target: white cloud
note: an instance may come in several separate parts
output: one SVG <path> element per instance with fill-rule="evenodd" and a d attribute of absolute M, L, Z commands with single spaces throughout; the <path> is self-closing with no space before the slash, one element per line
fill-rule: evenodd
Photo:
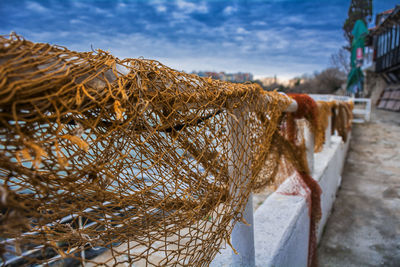
<path fill-rule="evenodd" d="M 50 42 L 47 40 L 58 39 L 62 39 L 60 38 L 66 39 L 64 38 L 69 37 L 72 35 L 70 31 L 56 31 L 54 32 L 31 32 L 25 36 L 23 37 L 25 37 L 32 41 L 37 42 Z M 17 31 L 17 33 L 22 32 L 24 31 Z M 62 44 L 56 43 L 60 45 L 64 45 L 66 44 Z"/>
<path fill-rule="evenodd" d="M 268 24 L 266 22 L 262 21 L 253 21 L 251 24 L 251 25 L 256 26 L 265 26 Z"/>
<path fill-rule="evenodd" d="M 153 1 L 148 2 L 155 8 L 155 10 L 159 13 L 165 13 L 167 11 L 167 7 L 165 6 L 165 2 L 157 0 Z"/>
<path fill-rule="evenodd" d="M 71 1 L 72 4 L 75 8 L 80 9 L 85 9 L 90 8 L 90 5 L 86 4 L 85 2 L 75 1 Z"/>
<path fill-rule="evenodd" d="M 109 18 L 114 17 L 114 12 L 111 10 L 104 9 L 97 7 L 90 7 L 89 11 L 90 10 L 91 10 L 95 13 Z"/>
<path fill-rule="evenodd" d="M 313 25 L 314 26 L 318 26 L 325 25 L 327 22 L 327 20 L 318 20 L 306 18 L 304 15 L 290 15 L 292 16 L 287 16 L 283 19 L 277 20 L 278 24 L 283 25 L 296 25 L 305 26 L 309 27 Z M 328 16 L 329 16 L 329 14 L 325 15 Z"/>
<path fill-rule="evenodd" d="M 165 6 L 161 5 L 157 5 L 156 7 L 156 11 L 160 13 L 166 12 L 167 10 L 167 8 Z"/>
<path fill-rule="evenodd" d="M 255 32 L 255 36 L 260 40 L 258 41 L 264 42 L 268 42 L 271 38 L 270 39 L 271 33 L 272 32 L 268 30 L 264 30 L 262 31 L 257 31 Z"/>
<path fill-rule="evenodd" d="M 127 4 L 126 4 L 122 2 L 120 2 L 119 4 L 118 2 L 117 8 L 119 9 L 123 9 L 127 8 Z"/>
<path fill-rule="evenodd" d="M 94 13 L 107 17 L 112 17 L 114 16 L 114 12 L 111 10 L 109 10 L 97 7 L 95 4 L 95 3 L 90 5 L 85 2 L 75 1 L 71 1 L 71 2 L 75 9 L 84 10 L 89 13 Z M 126 9 L 126 4 L 121 2 L 117 4 L 117 9 L 124 10 L 125 7 Z M 89 14 L 88 14 L 89 16 L 91 15 Z"/>
<path fill-rule="evenodd" d="M 234 39 L 235 40 L 239 42 L 243 41 L 245 38 L 242 36 L 235 36 Z"/>
<path fill-rule="evenodd" d="M 296 24 L 303 25 L 308 23 L 308 21 L 301 15 L 298 15 L 294 16 L 286 16 L 284 19 L 280 20 L 286 24 Z"/>
<path fill-rule="evenodd" d="M 90 51 L 92 44 L 95 49 L 99 48 L 103 50 L 108 51 L 113 55 L 120 58 L 137 58 L 142 57 L 157 60 L 169 67 L 179 70 L 190 72 L 194 70 L 210 70 L 232 72 L 250 72 L 259 77 L 272 76 L 276 74 L 280 78 L 284 77 L 288 79 L 305 73 L 323 69 L 325 66 L 325 62 L 305 62 L 303 56 L 295 53 L 294 49 L 288 49 L 281 53 L 267 43 L 257 43 L 255 37 L 242 45 L 231 41 L 225 41 L 218 45 L 220 49 L 215 49 L 215 44 L 211 41 L 206 41 L 200 45 L 196 43 L 187 44 L 183 43 L 178 43 L 162 38 L 150 38 L 142 34 L 137 33 L 133 34 L 127 34 L 117 33 L 111 38 L 95 32 L 77 34 L 80 40 L 79 43 L 61 43 L 61 45 L 66 45 L 69 49 L 79 51 Z M 34 41 L 42 41 L 67 36 L 71 32 L 56 31 L 58 32 L 31 32 L 27 38 L 31 38 Z M 279 38 L 270 36 L 272 40 L 278 40 Z M 310 46 L 310 43 L 305 43 L 301 46 Z M 277 32 L 272 31 L 264 34 L 272 34 Z M 262 44 L 264 47 L 256 47 Z M 284 35 L 281 39 L 285 39 Z"/>
<path fill-rule="evenodd" d="M 78 19 L 72 19 L 68 22 L 70 22 L 70 24 L 78 24 L 84 22 Z"/>
<path fill-rule="evenodd" d="M 183 12 L 187 14 L 196 13 L 208 13 L 208 8 L 207 3 L 203 1 L 199 3 L 194 3 L 187 1 L 182 0 L 178 0 L 176 3 L 176 6 Z"/>
<path fill-rule="evenodd" d="M 223 13 L 224 14 L 228 16 L 231 15 L 237 11 L 239 9 L 235 6 L 228 6 L 224 8 Z"/>
<path fill-rule="evenodd" d="M 170 25 L 173 26 L 178 22 L 186 21 L 187 20 L 191 18 L 186 14 L 181 12 L 172 12 L 171 14 L 172 18 L 176 21 L 170 21 Z"/>
<path fill-rule="evenodd" d="M 224 47 L 228 48 L 229 47 L 235 47 L 236 45 L 236 43 L 227 41 L 223 41 L 221 45 Z"/>
<path fill-rule="evenodd" d="M 247 34 L 250 32 L 248 31 L 242 27 L 238 27 L 236 31 L 237 34 Z"/>
<path fill-rule="evenodd" d="M 109 12 L 101 8 L 95 7 L 93 8 L 95 9 L 93 9 L 95 13 L 105 15 L 109 13 Z"/>
<path fill-rule="evenodd" d="M 35 12 L 41 13 L 48 12 L 48 9 L 38 3 L 34 2 L 30 2 L 30 1 L 26 3 L 26 7 L 31 10 Z"/>
<path fill-rule="evenodd" d="M 90 51 L 92 43 L 94 49 L 99 48 L 103 50 L 108 51 L 113 55 L 120 58 L 137 58 L 141 57 L 158 60 L 163 64 L 174 69 L 190 72 L 194 70 L 210 70 L 232 72 L 250 72 L 260 77 L 278 75 L 279 78 L 284 77 L 292 77 L 300 75 L 306 70 L 310 70 L 321 69 L 319 65 L 301 62 L 297 62 L 286 55 L 268 55 L 268 57 L 263 57 L 249 58 L 243 53 L 254 48 L 253 46 L 247 45 L 240 49 L 235 42 L 223 42 L 223 52 L 215 50 L 212 43 L 204 43 L 203 47 L 193 45 L 177 44 L 164 39 L 151 39 L 141 34 L 117 34 L 111 38 L 106 38 L 104 35 L 93 32 L 82 35 L 79 43 L 70 44 L 66 43 L 61 43 L 61 45 L 66 45 L 69 49 L 79 51 Z M 53 37 L 64 36 L 71 33 L 59 31 L 50 33 L 31 33 L 28 37 L 35 41 L 42 41 Z M 140 46 L 131 44 L 141 44 Z"/>
<path fill-rule="evenodd" d="M 154 30 L 150 26 L 162 27 L 151 23 L 145 25 L 147 32 L 127 34 L 115 32 L 112 36 L 104 35 L 99 32 L 49 32 L 48 35 L 40 32 L 27 32 L 25 36 L 39 42 L 58 40 L 66 40 L 62 44 L 73 50 L 82 51 L 89 51 L 91 43 L 96 48 L 110 51 L 114 55 L 120 58 L 130 57 L 135 58 L 142 57 L 158 60 L 162 63 L 175 69 L 188 71 L 197 70 L 211 70 L 233 72 L 242 71 L 251 72 L 255 75 L 262 76 L 272 76 L 276 74 L 280 77 L 294 77 L 306 72 L 311 72 L 325 68 L 329 54 L 334 52 L 340 44 L 336 42 L 335 32 L 323 32 L 311 29 L 297 29 L 293 27 L 276 26 L 262 27 L 253 27 L 249 25 L 238 24 L 235 20 L 228 20 L 216 27 L 208 27 L 202 23 L 191 19 L 189 14 L 182 11 L 176 10 L 167 14 L 171 17 L 170 23 L 179 23 L 190 20 L 190 27 L 179 28 L 173 31 L 177 37 L 174 41 L 169 38 L 167 32 L 156 37 L 148 33 Z M 86 18 L 74 17 L 68 21 L 72 24 L 79 23 Z M 205 37 L 188 40 L 184 39 L 186 35 Z M 70 38 L 61 38 L 70 34 Z"/>

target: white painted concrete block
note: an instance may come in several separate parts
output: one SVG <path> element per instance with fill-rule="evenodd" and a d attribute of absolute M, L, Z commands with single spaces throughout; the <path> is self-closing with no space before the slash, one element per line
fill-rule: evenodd
<path fill-rule="evenodd" d="M 232 258 L 234 266 L 241 267 L 255 267 L 255 251 L 254 228 L 253 203 L 253 198 L 251 193 L 247 202 L 246 207 L 243 213 L 243 217 L 249 225 L 247 225 L 241 222 L 237 222 L 232 232 L 231 238 L 233 242 L 231 242 L 238 254 L 232 254 Z"/>
<path fill-rule="evenodd" d="M 306 201 L 302 196 L 289 196 L 278 193 L 274 193 L 265 201 L 263 205 L 259 207 L 255 214 L 255 232 L 256 266 L 307 266 L 307 262 L 310 218 L 308 212 Z"/>
<path fill-rule="evenodd" d="M 256 266 L 265 266 L 282 267 L 290 266 L 307 267 L 308 251 L 309 230 L 310 220 L 308 207 L 304 196 L 295 196 L 285 195 L 278 192 L 290 192 L 294 180 L 292 176 L 286 180 L 278 189 L 278 190 L 269 196 L 257 210 L 254 217 L 255 241 Z M 333 203 L 336 197 L 336 192 L 341 181 L 341 175 L 351 136 L 349 132 L 348 141 L 344 144 L 340 136 L 332 136 L 329 144 L 324 147 L 323 151 L 314 155 L 314 163 L 313 178 L 319 182 L 323 192 L 321 196 L 322 219 L 319 224 L 318 235 L 318 241 L 322 234 L 324 226 L 330 214 Z M 221 252 L 212 263 L 211 266 L 232 266 L 232 249 L 229 247 L 220 251 Z"/>

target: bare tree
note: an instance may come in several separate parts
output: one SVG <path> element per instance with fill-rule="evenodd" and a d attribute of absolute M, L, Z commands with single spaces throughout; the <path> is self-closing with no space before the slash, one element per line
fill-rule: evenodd
<path fill-rule="evenodd" d="M 330 64 L 333 68 L 337 68 L 339 70 L 343 72 L 347 75 L 350 71 L 350 55 L 349 51 L 343 48 L 340 48 L 337 52 L 331 55 L 330 60 Z"/>
<path fill-rule="evenodd" d="M 288 90 L 290 92 L 309 93 L 330 94 L 341 88 L 341 86 L 346 80 L 346 74 L 337 68 L 328 68 L 318 73 L 314 73 L 314 75 L 310 77 L 299 79 L 299 83 L 294 84 L 294 86 Z"/>
<path fill-rule="evenodd" d="M 313 81 L 313 88 L 316 92 L 321 93 L 330 94 L 328 93 L 333 93 L 337 90 L 341 88 L 341 86 L 346 80 L 346 74 L 339 69 L 337 68 L 327 68 L 320 73 L 316 76 L 315 77 Z"/>

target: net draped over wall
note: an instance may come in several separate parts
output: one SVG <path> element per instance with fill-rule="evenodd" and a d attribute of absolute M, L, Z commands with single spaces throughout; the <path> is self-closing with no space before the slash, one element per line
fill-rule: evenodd
<path fill-rule="evenodd" d="M 0 37 L 0 244 L 1 264 L 15 265 L 46 264 L 77 264 L 84 261 L 87 266 L 122 264 L 140 266 L 184 265 L 189 266 L 208 266 L 222 246 L 229 243 L 230 234 L 235 223 L 240 221 L 250 192 L 267 185 L 282 182 L 275 178 L 283 171 L 286 162 L 292 162 L 293 169 L 307 173 L 307 164 L 290 154 L 295 146 L 303 149 L 299 158 L 304 158 L 303 145 L 295 126 L 297 118 L 306 117 L 317 137 L 327 127 L 319 122 L 325 120 L 315 113 L 310 121 L 306 113 L 290 119 L 284 112 L 290 102 L 289 98 L 276 92 L 264 92 L 257 84 L 237 84 L 202 78 L 173 70 L 156 61 L 132 59 L 120 60 L 100 50 L 96 53 L 77 53 L 62 47 L 30 42 L 16 35 Z M 336 113 L 334 128 L 344 136 L 351 125 L 351 107 L 342 103 L 324 103 L 324 114 Z M 322 110 L 314 103 L 313 110 Z M 319 142 L 315 150 L 323 146 Z"/>

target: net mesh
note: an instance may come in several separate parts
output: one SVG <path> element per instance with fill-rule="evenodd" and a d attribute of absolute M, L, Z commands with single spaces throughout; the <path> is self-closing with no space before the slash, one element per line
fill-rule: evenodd
<path fill-rule="evenodd" d="M 301 180 L 311 192 L 312 220 L 318 221 L 319 186 L 309 175 L 305 154 L 304 141 L 297 126 L 299 120 L 304 117 L 317 137 L 327 126 L 318 122 L 325 119 L 317 116 L 320 105 L 308 98 L 303 102 L 292 95 L 306 111 L 300 109 L 297 114 L 283 113 L 290 103 L 290 99 L 276 92 L 265 92 L 257 84 L 236 84 L 204 78 L 176 71 L 152 60 L 127 59 L 121 60 L 103 51 L 84 53 L 73 52 L 63 47 L 30 42 L 17 35 L 0 37 L 0 246 L 1 262 L 6 265 L 57 264 L 71 265 L 83 262 L 89 266 L 114 266 L 120 264 L 140 266 L 182 265 L 187 266 L 208 266 L 222 246 L 230 243 L 230 235 L 235 224 L 240 221 L 250 192 L 271 185 L 278 185 L 290 172 L 297 171 Z M 346 132 L 350 127 L 351 106 L 347 104 L 328 104 L 323 116 L 335 109 L 335 129 Z"/>
<path fill-rule="evenodd" d="M 353 115 L 352 111 L 354 106 L 353 102 L 336 101 L 335 104 L 332 109 L 333 116 L 332 117 L 333 124 L 332 131 L 337 131 L 338 135 L 341 136 L 345 143 L 347 140 L 347 135 L 351 128 L 352 123 Z"/>
<path fill-rule="evenodd" d="M 330 102 L 324 101 L 317 101 L 318 109 L 317 125 L 318 129 L 318 134 L 315 138 L 315 152 L 320 152 L 322 151 L 326 136 L 325 137 L 326 131 L 327 127 L 328 128 L 330 121 L 329 121 L 332 114 L 332 107 L 334 106 L 335 102 L 331 101 Z"/>

